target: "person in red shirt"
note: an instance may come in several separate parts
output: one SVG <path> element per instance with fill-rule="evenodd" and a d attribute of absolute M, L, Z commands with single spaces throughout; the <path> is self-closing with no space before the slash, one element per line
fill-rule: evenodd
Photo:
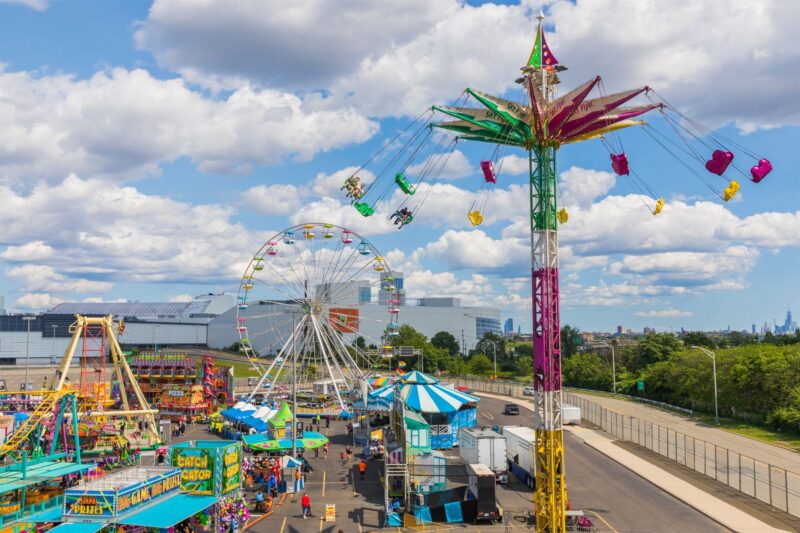
<path fill-rule="evenodd" d="M 310 498 L 307 493 L 304 493 L 301 499 L 301 504 L 303 512 L 303 519 L 307 519 L 307 516 L 311 516 L 310 503 Z"/>

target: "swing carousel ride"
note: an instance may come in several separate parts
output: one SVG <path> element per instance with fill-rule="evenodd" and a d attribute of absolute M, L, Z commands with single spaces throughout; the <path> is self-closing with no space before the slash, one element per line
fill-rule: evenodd
<path fill-rule="evenodd" d="M 380 205 L 390 201 L 397 202 L 388 208 L 399 229 L 411 224 L 439 180 L 449 158 L 460 141 L 477 141 L 494 145 L 480 164 L 481 187 L 466 214 L 472 227 L 482 224 L 487 201 L 501 174 L 503 153 L 509 146 L 526 151 L 529 159 L 530 225 L 532 238 L 533 342 L 536 441 L 535 456 L 537 482 L 534 497 L 537 532 L 564 532 L 566 495 L 561 400 L 561 364 L 559 330 L 558 246 L 557 227 L 570 219 L 565 207 L 558 209 L 559 190 L 556 169 L 556 151 L 563 145 L 598 139 L 608 149 L 612 172 L 627 179 L 654 216 L 666 216 L 664 201 L 632 166 L 616 132 L 637 125 L 654 143 L 674 157 L 686 171 L 726 203 L 740 190 L 739 175 L 758 185 L 772 170 L 771 162 L 681 113 L 648 86 L 605 95 L 600 75 L 559 96 L 559 73 L 566 70 L 556 59 L 546 44 L 541 13 L 534 46 L 517 82 L 524 87 L 522 103 L 467 88 L 453 106 L 435 106 L 419 115 L 357 170 L 342 186 L 353 207 L 365 218 L 376 214 Z M 659 113 L 665 131 L 637 118 L 647 113 Z M 749 171 L 739 165 L 741 159 L 753 161 Z M 466 107 L 467 100 L 474 100 L 481 107 Z M 626 107 L 636 97 L 647 101 Z M 361 176 L 375 176 L 369 184 Z M 436 120 L 437 114 L 448 116 L 446 120 Z"/>
<path fill-rule="evenodd" d="M 258 250 L 248 265 L 239 286 L 236 323 L 241 350 L 254 362 L 269 353 L 275 356 L 247 399 L 248 403 L 258 394 L 263 394 L 270 403 L 286 399 L 295 383 L 298 390 L 297 416 L 348 416 L 349 394 L 355 391 L 357 382 L 366 382 L 364 371 L 377 365 L 382 358 L 392 354 L 391 340 L 398 335 L 399 302 L 395 280 L 386 260 L 370 242 L 351 230 L 325 223 L 307 223 L 288 228 L 268 239 Z M 385 297 L 376 299 L 387 307 L 372 305 L 373 297 L 382 291 Z M 266 347 L 258 351 L 255 346 Z"/>

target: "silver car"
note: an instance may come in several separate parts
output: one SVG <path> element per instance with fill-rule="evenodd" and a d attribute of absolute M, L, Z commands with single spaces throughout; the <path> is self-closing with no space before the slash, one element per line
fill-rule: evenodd
<path fill-rule="evenodd" d="M 523 394 L 523 396 L 533 396 L 534 394 L 534 388 L 532 387 L 524 387 L 522 392 Z"/>

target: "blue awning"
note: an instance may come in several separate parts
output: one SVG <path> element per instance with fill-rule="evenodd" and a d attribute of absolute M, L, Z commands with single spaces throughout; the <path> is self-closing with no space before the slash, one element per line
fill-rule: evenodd
<path fill-rule="evenodd" d="M 256 418 L 252 416 L 248 416 L 241 420 L 241 421 L 246 424 L 254 428 L 256 431 L 263 432 L 267 431 L 267 424 L 262 420 Z"/>
<path fill-rule="evenodd" d="M 105 527 L 107 523 L 64 523 L 50 530 L 51 532 L 64 533 L 94 533 Z"/>
<path fill-rule="evenodd" d="M 190 517 L 208 508 L 217 502 L 217 498 L 213 496 L 201 496 L 186 494 L 179 494 L 118 521 L 118 524 L 157 528 L 169 528 Z"/>

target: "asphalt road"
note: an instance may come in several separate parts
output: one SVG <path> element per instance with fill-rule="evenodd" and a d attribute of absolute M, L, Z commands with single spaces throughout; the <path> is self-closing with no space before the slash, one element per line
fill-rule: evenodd
<path fill-rule="evenodd" d="M 572 508 L 588 511 L 600 531 L 635 532 L 661 532 L 668 533 L 719 532 L 728 530 L 592 448 L 569 433 L 565 433 L 567 488 Z M 533 425 L 532 413 L 523 407 L 519 416 L 501 415 L 505 401 L 492 398 L 482 397 L 479 421 L 481 425 Z M 523 507 L 530 508 L 526 501 L 530 501 L 531 494 L 521 483 L 516 482 L 498 491 L 498 498 L 502 506 L 519 516 Z"/>

